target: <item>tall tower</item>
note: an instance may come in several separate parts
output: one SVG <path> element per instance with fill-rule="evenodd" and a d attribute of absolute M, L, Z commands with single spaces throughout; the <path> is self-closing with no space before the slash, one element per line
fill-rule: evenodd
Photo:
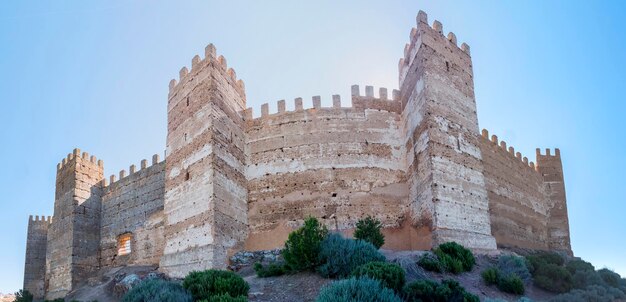
<path fill-rule="evenodd" d="M 78 282 L 86 279 L 90 274 L 98 269 L 98 254 L 100 239 L 101 182 L 103 178 L 103 162 L 85 152 L 81 154 L 80 149 L 75 149 L 57 167 L 56 188 L 53 219 L 48 230 L 46 256 L 46 299 L 50 300 L 64 297 Z"/>
<path fill-rule="evenodd" d="M 27 241 L 25 260 L 24 281 L 23 288 L 33 294 L 35 300 L 43 300 L 45 292 L 46 255 L 47 236 L 51 218 L 42 216 L 40 220 L 38 215 L 34 219 L 32 215 L 29 218 L 28 226 Z"/>
<path fill-rule="evenodd" d="M 244 120 L 242 115 L 246 104 L 243 82 L 236 79 L 234 70 L 227 68 L 226 60 L 221 56 L 217 59 L 214 45 L 206 46 L 204 61 L 198 55 L 193 58 L 191 72 L 185 67 L 180 70 L 180 82 L 171 81 L 168 103 L 168 124 L 164 213 L 166 218 L 164 254 L 160 263 L 160 269 L 172 277 L 184 277 L 189 271 L 213 268 L 225 268 L 229 252 L 242 247 L 247 234 L 247 194 L 245 178 Z"/>
<path fill-rule="evenodd" d="M 474 92 L 472 62 L 468 47 L 465 43 L 459 48 L 454 34 L 443 35 L 442 23 L 436 21 L 429 27 L 426 13 L 420 11 L 417 17 L 417 28 L 412 29 L 410 43 L 405 46 L 404 57 L 399 64 L 399 84 L 403 110 L 404 128 L 407 150 L 407 168 L 409 187 L 409 206 L 414 227 L 430 229 L 432 236 L 428 239 L 431 247 L 448 241 L 455 241 L 474 249 L 493 250 L 497 244 L 491 234 L 487 194 L 479 145 L 478 126 Z"/>
<path fill-rule="evenodd" d="M 551 155 L 551 150 L 547 148 L 545 156 L 541 154 L 540 149 L 536 149 L 537 169 L 542 175 L 547 188 L 548 196 L 552 204 L 549 210 L 548 225 L 548 247 L 552 250 L 558 250 L 566 252 L 571 255 L 572 254 L 570 240 L 570 236 L 566 197 L 565 190 L 562 163 L 559 149 L 557 148 L 554 155 Z"/>

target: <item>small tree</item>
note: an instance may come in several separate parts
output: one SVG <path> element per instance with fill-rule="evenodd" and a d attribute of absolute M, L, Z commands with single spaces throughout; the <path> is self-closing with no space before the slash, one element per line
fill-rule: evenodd
<path fill-rule="evenodd" d="M 363 240 L 372 243 L 376 248 L 380 248 L 385 242 L 384 236 L 381 231 L 382 226 L 382 222 L 370 216 L 365 218 L 358 221 L 356 225 L 356 229 L 353 236 L 357 239 Z"/>
<path fill-rule="evenodd" d="M 15 293 L 15 302 L 32 302 L 33 300 L 33 296 L 28 290 L 20 289 L 19 291 Z"/>
<path fill-rule="evenodd" d="M 322 241 L 326 238 L 328 231 L 316 218 L 310 217 L 305 220 L 304 226 L 289 234 L 288 240 L 285 243 L 285 248 L 282 252 L 285 261 L 290 268 L 296 271 L 311 269 L 315 268 L 320 263 L 319 256 Z"/>

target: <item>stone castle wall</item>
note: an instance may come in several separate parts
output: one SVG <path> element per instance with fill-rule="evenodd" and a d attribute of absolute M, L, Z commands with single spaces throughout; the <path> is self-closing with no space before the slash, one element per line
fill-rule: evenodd
<path fill-rule="evenodd" d="M 125 171 L 120 172 L 119 180 L 115 182 L 115 175 L 111 176 L 109 184 L 103 188 L 102 203 L 102 214 L 100 230 L 100 268 L 107 268 L 125 265 L 158 265 L 163 252 L 164 238 L 164 224 L 163 209 L 165 182 L 165 161 L 159 162 L 159 157 L 155 155 L 149 168 L 146 160 L 142 161 L 138 171 L 133 164 L 130 168 L 130 174 L 126 176 Z M 132 253 L 129 255 L 117 256 L 119 235 L 128 233 L 132 234 L 131 247 Z"/>
<path fill-rule="evenodd" d="M 161 271 L 172 277 L 182 277 L 192 270 L 226 267 L 230 255 L 237 251 L 281 248 L 290 232 L 300 226 L 308 215 L 317 217 L 331 230 L 350 236 L 358 220 L 368 215 L 382 220 L 386 242 L 383 248 L 397 250 L 428 249 L 446 241 L 456 241 L 476 250 L 488 251 L 503 246 L 556 250 L 571 252 L 563 172 L 559 149 L 554 155 L 537 153 L 536 165 L 485 132 L 479 135 L 470 51 L 465 42 L 459 47 L 453 32 L 444 37 L 442 24 L 436 20 L 430 27 L 425 13 L 420 11 L 399 64 L 399 89 L 388 95 L 387 89 L 381 88 L 375 97 L 373 87 L 366 85 L 364 95 L 356 85 L 352 87 L 351 105 L 341 103 L 339 96 L 333 96 L 333 107 L 322 107 L 320 97 L 313 97 L 313 108 L 305 108 L 301 98 L 295 99 L 294 111 L 287 111 L 284 100 L 278 102 L 278 112 L 270 114 L 268 104 L 261 105 L 261 117 L 254 118 L 252 109 L 247 108 L 244 84 L 211 45 L 207 46 L 204 58 L 194 56 L 190 69 L 181 68 L 179 81 L 171 80 L 168 101 L 166 159 L 160 162 L 156 155 L 149 167 L 146 160 L 107 182 L 103 176 L 104 163 L 77 149 L 58 165 L 53 219 L 29 221 L 24 288 L 48 299 L 63 297 L 79 283 L 105 269 L 127 265 L 158 265 Z M 131 254 L 118 254 L 119 237 L 128 235 L 131 239 Z"/>
<path fill-rule="evenodd" d="M 247 120 L 246 132 L 250 158 L 247 169 L 248 191 L 248 214 L 250 234 L 246 243 L 247 249 L 271 249 L 281 246 L 291 231 L 302 224 L 304 218 L 311 216 L 320 218 L 330 229 L 345 230 L 352 229 L 359 218 L 370 215 L 380 219 L 387 228 L 397 228 L 402 224 L 407 198 L 405 167 L 405 151 L 400 134 L 400 102 L 396 99 L 388 99 L 386 89 L 381 89 L 379 98 L 374 98 L 372 86 L 366 87 L 366 96 L 360 96 L 358 86 L 353 86 L 352 107 L 341 107 L 339 96 L 333 96 L 333 108 L 322 108 L 319 96 L 313 98 L 313 108 L 304 110 L 301 99 L 295 99 L 295 111 L 285 112 L 285 101 L 278 102 L 279 112 L 269 115 L 267 103 L 263 105 L 261 117 Z M 400 242 L 389 240 L 386 248 L 401 248 Z"/>
<path fill-rule="evenodd" d="M 547 187 L 542 176 L 536 169 L 535 164 L 515 151 L 503 141 L 498 142 L 498 138 L 494 136 L 490 139 L 487 131 L 483 130 L 481 142 L 481 150 L 484 162 L 486 183 L 490 204 L 490 215 L 492 227 L 492 233 L 500 246 L 521 246 L 537 249 L 547 249 L 549 245 L 547 226 L 549 217 L 549 211 L 552 204 L 547 193 Z"/>

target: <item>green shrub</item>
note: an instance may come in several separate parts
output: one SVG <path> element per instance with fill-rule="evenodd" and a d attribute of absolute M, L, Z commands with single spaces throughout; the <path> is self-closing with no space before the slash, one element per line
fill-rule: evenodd
<path fill-rule="evenodd" d="M 191 294 L 187 291 L 179 284 L 172 282 L 159 279 L 148 279 L 135 286 L 122 297 L 121 302 L 138 302 L 151 301 L 174 302 L 189 302 L 193 301 Z"/>
<path fill-rule="evenodd" d="M 512 255 L 504 255 L 499 257 L 497 267 L 501 276 L 506 276 L 515 275 L 519 277 L 522 281 L 527 282 L 532 281 L 532 276 L 527 266 L 525 258 Z"/>
<path fill-rule="evenodd" d="M 575 259 L 570 261 L 566 264 L 566 268 L 572 275 L 579 271 L 595 271 L 595 267 L 590 263 L 580 259 Z"/>
<path fill-rule="evenodd" d="M 592 285 L 583 290 L 579 289 L 575 289 L 567 293 L 559 295 L 549 300 L 549 302 L 578 302 L 601 301 L 612 301 L 622 299 L 626 297 L 623 292 L 615 288 L 607 287 L 604 286 Z"/>
<path fill-rule="evenodd" d="M 530 269 L 533 274 L 533 270 L 540 266 L 544 264 L 553 264 L 557 266 L 562 266 L 565 260 L 562 256 L 556 253 L 548 252 L 542 252 L 532 255 L 525 257 L 531 265 Z"/>
<path fill-rule="evenodd" d="M 318 272 L 325 277 L 346 277 L 357 267 L 366 263 L 376 261 L 385 261 L 385 258 L 371 243 L 360 240 L 346 239 L 337 234 L 330 234 L 322 243 L 320 254 L 320 263 L 322 263 L 318 268 Z"/>
<path fill-rule="evenodd" d="M 368 278 L 352 278 L 333 282 L 322 289 L 316 300 L 318 302 L 401 302 L 402 300 L 390 289 L 384 287 L 379 281 Z"/>
<path fill-rule="evenodd" d="M 515 274 L 511 274 L 509 275 L 500 277 L 497 284 L 499 289 L 504 292 L 519 295 L 524 294 L 525 290 L 524 284 L 521 278 L 520 278 Z"/>
<path fill-rule="evenodd" d="M 382 223 L 378 220 L 369 216 L 365 218 L 358 221 L 356 225 L 356 229 L 354 233 L 354 238 L 366 241 L 372 243 L 376 248 L 380 248 L 385 242 L 384 236 L 381 231 L 382 227 Z"/>
<path fill-rule="evenodd" d="M 377 262 L 369 262 L 358 267 L 352 272 L 352 276 L 359 278 L 360 277 L 368 277 L 380 281 L 382 285 L 395 291 L 400 292 L 405 282 L 405 273 L 403 269 L 396 264 L 376 261 Z"/>
<path fill-rule="evenodd" d="M 622 280 L 620 275 L 606 268 L 604 268 L 597 271 L 599 275 L 602 279 L 607 285 L 615 288 L 619 288 L 621 284 Z"/>
<path fill-rule="evenodd" d="M 488 268 L 481 273 L 482 278 L 487 285 L 493 285 L 498 283 L 499 278 L 499 274 L 498 269 L 494 268 Z"/>
<path fill-rule="evenodd" d="M 207 300 L 202 300 L 198 302 L 246 302 L 248 301 L 247 297 L 243 296 L 233 297 L 228 294 L 224 293 L 225 294 L 221 294 L 212 296 Z"/>
<path fill-rule="evenodd" d="M 319 263 L 319 254 L 321 247 L 321 243 L 326 237 L 328 232 L 325 226 L 321 225 L 317 218 L 309 217 L 305 221 L 303 226 L 297 230 L 289 234 L 288 240 L 285 243 L 285 247 L 282 254 L 289 267 L 296 271 L 300 271 L 315 268 Z"/>
<path fill-rule="evenodd" d="M 215 270 L 200 271 L 202 272 L 195 271 L 188 274 L 183 281 L 183 287 L 189 291 L 193 297 L 195 301 L 202 300 L 210 300 L 211 297 L 223 294 L 227 294 L 233 297 L 237 297 L 242 296 L 247 297 L 249 286 L 241 277 L 234 273 L 229 271 Z"/>
<path fill-rule="evenodd" d="M 20 289 L 19 291 L 15 293 L 15 298 L 14 302 L 32 302 L 33 300 L 33 296 L 29 291 L 24 289 Z"/>
<path fill-rule="evenodd" d="M 428 271 L 438 272 L 442 272 L 442 266 L 439 260 L 435 255 L 428 253 L 422 256 L 418 261 L 418 265 Z"/>
<path fill-rule="evenodd" d="M 539 287 L 552 292 L 561 293 L 568 292 L 572 287 L 572 277 L 569 271 L 563 266 L 564 260 L 561 256 L 555 253 L 542 252 L 542 253 L 537 254 L 526 257 L 531 265 L 531 272 L 533 276 L 534 284 Z"/>
<path fill-rule="evenodd" d="M 476 296 L 466 291 L 457 281 L 451 280 L 443 280 L 441 284 L 431 280 L 426 279 L 420 280 L 409 283 L 403 288 L 404 299 L 409 302 L 443 302 L 450 301 L 473 302 L 480 302 L 480 299 Z"/>
<path fill-rule="evenodd" d="M 434 251 L 438 258 L 443 268 L 447 271 L 452 273 L 457 274 L 464 271 L 470 271 L 475 263 L 475 258 L 470 250 L 455 242 L 448 242 L 438 246 Z"/>
<path fill-rule="evenodd" d="M 258 277 L 264 278 L 266 277 L 270 277 L 283 275 L 289 272 L 290 271 L 288 267 L 287 266 L 283 264 L 271 263 L 267 266 L 263 266 L 262 264 L 258 262 L 254 264 L 254 269 Z"/>

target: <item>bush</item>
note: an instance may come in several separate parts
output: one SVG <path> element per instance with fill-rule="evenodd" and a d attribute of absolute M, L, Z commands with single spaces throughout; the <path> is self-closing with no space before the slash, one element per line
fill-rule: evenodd
<path fill-rule="evenodd" d="M 14 302 L 32 302 L 33 300 L 33 296 L 28 290 L 20 289 L 19 291 L 15 293 L 15 298 Z"/>
<path fill-rule="evenodd" d="M 221 294 L 212 296 L 207 300 L 202 300 L 198 302 L 246 302 L 248 301 L 247 297 L 243 296 L 233 297 L 228 294 L 223 293 L 225 294 Z"/>
<path fill-rule="evenodd" d="M 608 269 L 604 268 L 597 271 L 602 280 L 609 286 L 616 288 L 619 288 L 622 282 L 621 276 L 618 274 Z"/>
<path fill-rule="evenodd" d="M 318 302 L 350 302 L 354 301 L 363 302 L 401 302 L 402 300 L 390 289 L 383 287 L 379 281 L 364 277 L 359 279 L 354 278 L 336 281 L 322 288 L 319 295 L 316 300 Z"/>
<path fill-rule="evenodd" d="M 403 288 L 403 292 L 405 300 L 411 302 L 442 302 L 449 301 L 472 302 L 478 302 L 480 301 L 478 297 L 466 291 L 457 281 L 451 280 L 443 280 L 441 284 L 431 280 L 425 279 L 409 283 Z"/>
<path fill-rule="evenodd" d="M 360 240 L 346 239 L 337 234 L 331 234 L 323 241 L 320 253 L 320 261 L 322 264 L 318 268 L 318 272 L 325 277 L 346 277 L 357 267 L 366 263 L 376 261 L 385 261 L 385 258 L 371 243 Z"/>
<path fill-rule="evenodd" d="M 439 272 L 443 271 L 442 270 L 442 266 L 439 260 L 435 255 L 428 253 L 424 255 L 418 260 L 418 265 L 428 271 Z"/>
<path fill-rule="evenodd" d="M 499 278 L 499 274 L 498 269 L 494 268 L 488 268 L 481 273 L 482 278 L 487 285 L 493 285 L 498 283 Z"/>
<path fill-rule="evenodd" d="M 395 264 L 375 261 L 377 262 L 369 262 L 358 267 L 352 272 L 352 276 L 359 278 L 360 277 L 368 277 L 380 281 L 382 285 L 395 291 L 400 292 L 405 282 L 405 271 L 399 266 Z"/>
<path fill-rule="evenodd" d="M 580 259 L 570 260 L 566 265 L 566 268 L 572 275 L 580 271 L 586 272 L 587 271 L 595 271 L 595 270 L 594 266 L 590 263 Z"/>
<path fill-rule="evenodd" d="M 354 238 L 366 241 L 371 243 L 377 248 L 379 248 L 385 243 L 384 236 L 381 231 L 382 225 L 380 221 L 369 216 L 364 219 L 359 220 L 356 225 L 356 229 L 354 233 Z"/>
<path fill-rule="evenodd" d="M 497 267 L 501 276 L 506 276 L 515 275 L 525 282 L 528 282 L 532 280 L 532 276 L 527 266 L 526 261 L 523 257 L 520 257 L 512 255 L 504 255 L 499 257 Z"/>
<path fill-rule="evenodd" d="M 615 288 L 600 286 L 596 285 L 592 285 L 583 290 L 575 289 L 567 293 L 559 295 L 549 300 L 551 302 L 577 302 L 600 301 L 612 301 L 618 299 L 624 299 L 625 297 L 623 292 Z"/>
<path fill-rule="evenodd" d="M 555 253 L 549 252 L 542 252 L 532 255 L 525 257 L 531 265 L 530 269 L 532 274 L 538 265 L 539 266 L 547 264 L 553 264 L 557 266 L 562 266 L 565 262 L 564 258 L 560 255 Z"/>
<path fill-rule="evenodd" d="M 300 271 L 315 268 L 319 263 L 319 254 L 321 247 L 321 243 L 326 237 L 328 232 L 325 226 L 321 225 L 317 219 L 309 216 L 305 221 L 303 226 L 297 230 L 289 234 L 288 240 L 285 243 L 285 249 L 281 252 L 284 258 L 289 267 L 296 271 Z"/>
<path fill-rule="evenodd" d="M 183 287 L 189 291 L 193 297 L 195 301 L 202 300 L 209 300 L 214 296 L 218 296 L 223 294 L 227 294 L 235 298 L 240 296 L 247 297 L 249 286 L 241 277 L 234 273 L 229 271 L 213 270 L 208 270 L 200 272 L 195 271 L 188 274 L 183 281 Z"/>
<path fill-rule="evenodd" d="M 525 291 L 524 284 L 521 278 L 514 274 L 510 274 L 510 275 L 499 278 L 497 285 L 500 290 L 504 292 L 519 295 L 523 294 Z"/>
<path fill-rule="evenodd" d="M 174 302 L 189 302 L 193 301 L 191 294 L 187 291 L 179 284 L 159 279 L 150 279 L 143 281 L 134 287 L 122 297 L 121 302 L 138 302 L 151 301 Z"/>
<path fill-rule="evenodd" d="M 447 271 L 452 273 L 457 274 L 464 271 L 470 271 L 475 263 L 475 258 L 470 250 L 455 242 L 448 242 L 438 246 L 434 251 L 438 258 L 443 268 Z"/>
<path fill-rule="evenodd" d="M 262 265 L 262 264 L 258 262 L 254 264 L 254 269 L 258 277 L 264 278 L 267 277 L 278 276 L 283 275 L 289 272 L 290 271 L 288 267 L 286 265 L 282 264 L 270 263 L 267 267 Z"/>
<path fill-rule="evenodd" d="M 564 293 L 568 291 L 572 288 L 572 277 L 569 271 L 563 266 L 564 260 L 559 254 L 543 252 L 535 255 L 528 256 L 527 258 L 531 266 L 531 271 L 534 280 L 534 284 L 543 289 L 553 292 L 560 293 Z"/>

